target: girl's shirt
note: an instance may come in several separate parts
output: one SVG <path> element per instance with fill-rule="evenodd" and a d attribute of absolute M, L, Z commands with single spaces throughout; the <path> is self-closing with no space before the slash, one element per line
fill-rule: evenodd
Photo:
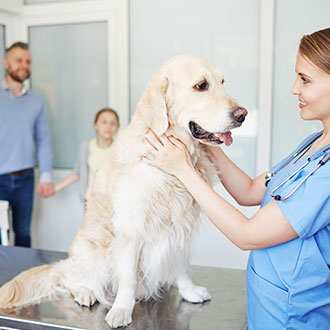
<path fill-rule="evenodd" d="M 99 149 L 96 144 L 96 139 L 91 140 L 92 141 L 87 140 L 81 143 L 79 150 L 78 156 L 73 171 L 79 178 L 78 186 L 79 198 L 83 204 L 85 202 L 85 198 L 90 178 L 89 171 L 90 173 L 89 164 L 90 159 L 93 166 L 98 166 L 97 161 L 95 161 L 92 153 L 91 148 L 93 149 L 93 144 L 97 147 L 93 150 Z M 106 152 L 105 158 L 109 152 L 110 147 L 105 149 L 101 149 L 101 150 Z M 95 153 L 98 154 L 98 152 Z M 102 160 L 99 161 L 102 162 Z M 94 140 L 94 144 L 93 141 Z"/>
<path fill-rule="evenodd" d="M 108 148 L 101 148 L 97 145 L 96 138 L 93 138 L 89 143 L 89 147 L 88 168 L 88 185 L 87 190 L 89 189 L 92 181 L 93 176 L 94 176 L 97 169 L 109 154 L 111 148 L 111 144 Z"/>

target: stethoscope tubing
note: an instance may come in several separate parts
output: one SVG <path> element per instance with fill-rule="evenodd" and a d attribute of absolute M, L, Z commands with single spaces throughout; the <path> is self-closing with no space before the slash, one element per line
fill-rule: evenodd
<path fill-rule="evenodd" d="M 309 163 L 310 159 L 307 161 L 297 170 L 285 180 L 282 182 L 272 190 L 271 195 L 275 200 L 280 201 L 284 201 L 288 199 L 307 179 L 320 167 L 326 163 L 327 162 L 322 162 L 320 161 L 314 169 L 309 172 L 299 183 L 287 196 L 282 198 L 280 195 L 274 195 L 274 192 L 278 189 L 294 176 L 297 173 Z M 330 154 L 330 153 L 327 155 L 325 156 L 329 156 Z M 327 161 L 330 157 L 326 157 L 328 158 Z"/>
<path fill-rule="evenodd" d="M 302 165 L 293 173 L 286 179 L 275 187 L 271 192 L 271 196 L 277 201 L 284 201 L 288 199 L 310 176 L 318 169 L 322 166 L 327 163 L 330 158 L 330 151 L 328 154 L 324 155 L 318 163 L 299 183 L 287 196 L 283 197 L 280 195 L 275 195 L 275 191 L 276 191 L 305 167 L 309 164 L 312 158 L 308 158 L 306 162 Z M 322 135 L 323 131 L 320 132 L 309 141 L 302 146 L 297 152 L 276 171 L 272 173 L 266 175 L 266 186 L 271 178 L 282 169 L 286 166 L 298 155 L 308 147 L 312 145 L 315 140 Z M 330 149 L 330 143 L 322 148 L 317 154 L 318 155 L 323 152 L 325 152 Z"/>

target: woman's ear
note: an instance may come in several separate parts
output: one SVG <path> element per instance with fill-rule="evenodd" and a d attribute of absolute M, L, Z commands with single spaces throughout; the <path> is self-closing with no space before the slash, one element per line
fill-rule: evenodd
<path fill-rule="evenodd" d="M 152 129 L 158 137 L 167 131 L 168 125 L 168 110 L 166 102 L 166 94 L 168 87 L 168 78 L 160 73 L 156 73 L 150 80 L 147 85 L 146 89 L 139 102 L 137 108 L 135 116 L 141 116 L 143 120 L 147 127 Z"/>

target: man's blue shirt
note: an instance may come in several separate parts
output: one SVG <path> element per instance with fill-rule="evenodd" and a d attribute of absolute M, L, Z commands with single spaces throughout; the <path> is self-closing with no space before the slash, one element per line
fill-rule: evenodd
<path fill-rule="evenodd" d="M 51 182 L 52 161 L 51 141 L 45 109 L 45 105 L 42 99 L 30 90 L 23 88 L 19 96 L 15 96 L 9 88 L 4 80 L 0 87 L 0 175 L 35 167 L 36 163 L 36 151 L 39 169 L 41 174 L 40 178 L 40 182 Z"/>

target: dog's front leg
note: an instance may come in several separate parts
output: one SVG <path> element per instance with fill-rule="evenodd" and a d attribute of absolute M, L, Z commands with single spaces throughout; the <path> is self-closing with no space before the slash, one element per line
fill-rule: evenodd
<path fill-rule="evenodd" d="M 179 292 L 179 293 L 185 301 L 192 303 L 203 303 L 203 302 L 211 300 L 211 296 L 208 291 L 205 287 L 198 286 L 194 284 L 188 275 L 186 271 L 187 270 L 183 270 L 178 274 L 176 282 Z"/>
<path fill-rule="evenodd" d="M 108 324 L 113 328 L 123 327 L 129 325 L 132 321 L 132 314 L 135 303 L 136 279 L 137 262 L 139 250 L 134 240 L 126 239 L 124 244 L 119 247 L 120 249 L 116 259 L 116 275 L 118 279 L 118 289 L 116 297 L 112 307 L 107 314 L 105 319 Z"/>

